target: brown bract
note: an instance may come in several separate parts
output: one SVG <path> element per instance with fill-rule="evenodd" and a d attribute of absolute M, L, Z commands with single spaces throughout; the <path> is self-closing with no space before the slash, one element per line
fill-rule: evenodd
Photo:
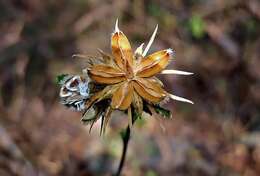
<path fill-rule="evenodd" d="M 144 57 L 138 52 L 133 53 L 131 46 L 127 38 L 121 30 L 117 29 L 112 35 L 111 40 L 112 57 L 103 53 L 102 54 L 107 62 L 91 65 L 88 69 L 88 76 L 96 83 L 106 85 L 106 87 L 101 91 L 92 96 L 87 103 L 87 106 L 91 106 L 95 102 L 99 101 L 105 98 L 111 98 L 111 105 L 112 109 L 125 110 L 131 108 L 131 104 L 138 112 L 142 113 L 143 107 L 143 99 L 148 103 L 155 104 L 160 102 L 167 96 L 167 92 L 163 89 L 163 85 L 158 79 L 154 77 L 157 73 L 161 72 L 168 64 L 172 56 L 172 50 L 168 49 L 159 51 L 145 57 Z"/>

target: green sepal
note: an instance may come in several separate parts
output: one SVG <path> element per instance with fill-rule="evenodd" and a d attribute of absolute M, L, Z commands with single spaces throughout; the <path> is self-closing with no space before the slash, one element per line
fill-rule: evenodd
<path fill-rule="evenodd" d="M 153 115 L 151 111 L 148 107 L 149 104 L 145 101 L 143 103 L 143 111 L 148 114 L 152 116 Z"/>
<path fill-rule="evenodd" d="M 168 119 L 172 118 L 172 116 L 171 111 L 161 107 L 162 106 L 156 105 L 153 106 L 153 107 L 156 112 L 157 113 L 161 115 L 163 117 Z"/>
<path fill-rule="evenodd" d="M 141 119 L 142 118 L 142 114 L 137 111 L 136 109 L 132 108 L 131 107 L 132 111 L 132 124 L 134 124 L 134 123 L 137 119 Z"/>

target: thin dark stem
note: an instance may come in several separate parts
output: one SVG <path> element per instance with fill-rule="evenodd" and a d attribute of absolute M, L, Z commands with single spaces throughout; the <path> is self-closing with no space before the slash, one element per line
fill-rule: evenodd
<path fill-rule="evenodd" d="M 128 125 L 127 127 L 124 134 L 121 134 L 123 142 L 123 151 L 121 157 L 120 163 L 117 171 L 114 175 L 115 176 L 120 176 L 121 174 L 121 172 L 125 162 L 126 152 L 127 152 L 128 144 L 130 137 L 130 129 Z"/>

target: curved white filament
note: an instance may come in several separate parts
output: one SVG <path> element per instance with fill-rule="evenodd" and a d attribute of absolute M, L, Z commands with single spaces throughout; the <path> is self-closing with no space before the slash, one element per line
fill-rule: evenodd
<path fill-rule="evenodd" d="M 155 38 L 158 28 L 158 24 L 157 24 L 155 29 L 146 47 L 142 55 L 144 57 L 147 53 L 151 46 Z"/>

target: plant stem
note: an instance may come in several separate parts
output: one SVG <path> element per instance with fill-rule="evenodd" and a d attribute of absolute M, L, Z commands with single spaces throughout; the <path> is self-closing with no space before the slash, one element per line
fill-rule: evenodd
<path fill-rule="evenodd" d="M 130 137 L 130 129 L 128 125 L 124 133 L 122 134 L 121 135 L 123 143 L 123 149 L 120 162 L 118 169 L 116 173 L 116 174 L 113 175 L 115 176 L 120 176 L 121 172 L 125 162 L 126 152 L 127 152 L 128 144 Z"/>

